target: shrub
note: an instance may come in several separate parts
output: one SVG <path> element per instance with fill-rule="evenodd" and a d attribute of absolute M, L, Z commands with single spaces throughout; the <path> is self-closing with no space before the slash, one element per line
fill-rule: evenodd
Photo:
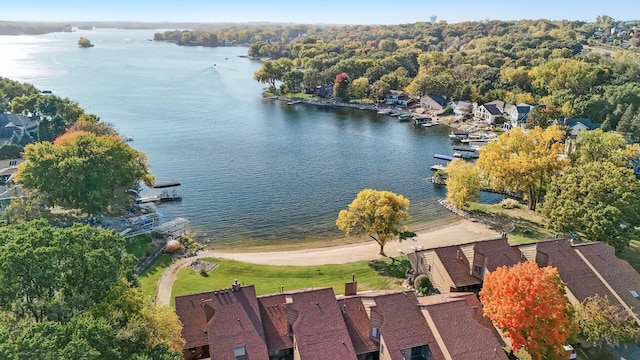
<path fill-rule="evenodd" d="M 426 294 L 433 286 L 430 280 L 427 275 L 421 274 L 416 277 L 414 281 L 414 288 L 417 289 L 420 294 Z"/>
<path fill-rule="evenodd" d="M 521 208 L 520 207 L 520 203 L 516 200 L 508 198 L 506 198 L 502 200 L 501 203 L 502 208 L 509 209 Z"/>

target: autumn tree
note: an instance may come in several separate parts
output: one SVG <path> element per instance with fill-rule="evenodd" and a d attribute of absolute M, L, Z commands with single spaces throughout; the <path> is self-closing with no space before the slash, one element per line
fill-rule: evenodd
<path fill-rule="evenodd" d="M 534 262 L 527 261 L 508 268 L 504 266 L 497 269 L 493 272 L 485 275 L 483 288 L 479 295 L 483 306 L 484 312 L 502 332 L 506 336 L 510 338 L 512 347 L 516 352 L 523 347 L 530 355 L 533 360 L 550 359 L 567 359 L 563 346 L 573 334 L 574 327 L 571 321 L 573 310 L 565 294 L 565 284 L 560 278 L 557 269 L 549 266 L 541 268 Z"/>
<path fill-rule="evenodd" d="M 71 209 L 79 209 L 92 215 L 107 210 L 116 188 L 137 187 L 140 180 L 149 185 L 153 185 L 153 178 L 149 171 L 145 155 L 132 148 L 117 136 L 101 136 L 91 133 L 79 131 L 62 135 L 54 143 L 46 142 L 31 144 L 26 147 L 24 155 L 28 162 L 21 166 L 17 174 L 17 182 L 27 188 L 36 189 L 44 195 L 50 205 L 57 205 Z"/>
<path fill-rule="evenodd" d="M 369 90 L 369 82 L 367 78 L 365 77 L 361 77 L 352 81 L 352 85 L 351 86 L 353 95 L 358 99 L 362 99 L 367 97 Z"/>
<path fill-rule="evenodd" d="M 545 197 L 545 201 L 540 209 L 541 214 L 545 219 L 545 226 L 555 231 L 565 233 L 569 231 L 579 232 L 590 240 L 607 242 L 618 250 L 622 250 L 628 243 L 634 227 L 640 225 L 640 184 L 635 177 L 633 170 L 605 161 L 598 161 L 579 165 L 573 165 L 565 168 L 560 176 L 554 178 Z"/>
<path fill-rule="evenodd" d="M 490 187 L 501 190 L 518 191 L 524 192 L 528 198 L 529 209 L 535 210 L 539 198 L 543 195 L 550 180 L 566 163 L 558 157 L 564 151 L 564 142 L 565 133 L 555 125 L 545 129 L 537 127 L 526 132 L 517 127 L 510 131 L 499 136 L 497 140 L 489 143 L 481 149 L 477 164 Z"/>
<path fill-rule="evenodd" d="M 341 210 L 336 221 L 336 226 L 347 235 L 366 235 L 378 243 L 380 247 L 380 254 L 384 255 L 384 248 L 385 244 L 397 238 L 403 240 L 409 233 L 404 226 L 409 217 L 408 212 L 410 201 L 403 196 L 389 191 L 381 191 L 369 189 L 365 189 L 360 192 L 349 206 L 347 210 Z"/>
<path fill-rule="evenodd" d="M 575 165 L 582 165 L 594 162 L 599 162 L 606 161 L 619 166 L 627 166 L 632 158 L 636 157 L 638 146 L 629 145 L 622 135 L 611 132 L 605 132 L 600 129 L 590 131 L 583 131 L 579 133 L 575 140 L 575 146 L 573 150 L 570 154 L 571 163 Z"/>
<path fill-rule="evenodd" d="M 350 91 L 350 85 L 351 87 L 349 76 L 344 72 L 339 74 L 335 77 L 334 84 L 333 88 L 334 96 L 339 99 L 348 99 Z"/>
<path fill-rule="evenodd" d="M 455 159 L 447 165 L 445 170 L 447 177 L 447 201 L 458 208 L 462 208 L 468 205 L 468 203 L 479 200 L 479 191 L 483 186 L 483 181 L 481 177 L 479 169 L 474 165 L 461 159 Z"/>
<path fill-rule="evenodd" d="M 95 45 L 91 44 L 90 40 L 84 37 L 80 37 L 78 41 L 78 47 L 83 48 L 89 48 L 94 46 Z"/>
<path fill-rule="evenodd" d="M 277 60 L 273 61 L 272 60 L 264 62 L 260 69 L 254 72 L 254 79 L 259 82 L 268 84 L 271 90 L 276 90 L 276 82 L 281 81 L 284 75 L 290 71 L 293 67 L 293 63 L 290 59 L 282 58 Z"/>
<path fill-rule="evenodd" d="M 606 297 L 595 295 L 585 299 L 577 306 L 574 320 L 577 325 L 581 335 L 591 344 L 600 346 L 604 344 L 611 346 L 619 346 L 633 341 L 637 341 L 640 337 L 640 328 L 638 328 L 636 321 L 629 313 L 618 304 L 613 303 Z"/>

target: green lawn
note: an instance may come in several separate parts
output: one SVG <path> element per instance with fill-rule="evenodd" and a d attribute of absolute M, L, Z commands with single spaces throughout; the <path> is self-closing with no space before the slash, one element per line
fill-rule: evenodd
<path fill-rule="evenodd" d="M 139 279 L 142 291 L 145 295 L 150 296 L 154 299 L 156 295 L 157 289 L 157 284 L 160 277 L 165 269 L 171 264 L 172 260 L 172 254 L 160 254 L 142 274 L 140 274 Z"/>
<path fill-rule="evenodd" d="M 630 244 L 622 251 L 615 254 L 620 258 L 625 260 L 640 273 L 640 240 L 631 240 Z"/>
<path fill-rule="evenodd" d="M 499 204 L 490 204 L 472 203 L 467 210 L 471 212 L 477 212 L 487 214 L 495 214 L 500 215 L 511 220 L 515 226 L 514 230 L 508 233 L 509 244 L 519 244 L 535 242 L 542 240 L 552 239 L 555 234 L 549 230 L 545 229 L 541 217 L 535 212 L 527 209 L 526 205 L 522 205 L 521 208 L 511 209 L 505 209 Z"/>
<path fill-rule="evenodd" d="M 139 259 L 143 256 L 149 245 L 152 241 L 151 236 L 142 234 L 144 235 L 138 235 L 132 238 L 126 240 L 127 242 L 125 246 L 126 252 L 133 255 L 138 259 Z"/>
<path fill-rule="evenodd" d="M 189 268 L 184 268 L 179 271 L 173 286 L 172 297 L 172 306 L 176 296 L 225 288 L 229 288 L 235 279 L 246 285 L 255 285 L 257 295 L 274 293 L 278 292 L 282 284 L 285 290 L 326 287 L 333 287 L 335 294 L 344 294 L 344 283 L 350 281 L 354 272 L 359 290 L 401 289 L 401 279 L 378 275 L 378 271 L 369 266 L 369 261 L 362 261 L 345 264 L 312 266 L 281 266 L 259 265 L 224 259 L 203 259 L 219 264 L 206 276 L 199 275 Z M 407 260 L 396 260 L 397 263 L 408 264 Z M 385 260 L 389 265 L 392 260 Z"/>

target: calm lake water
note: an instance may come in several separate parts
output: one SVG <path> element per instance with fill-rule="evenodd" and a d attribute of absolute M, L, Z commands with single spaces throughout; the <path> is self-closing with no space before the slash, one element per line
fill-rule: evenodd
<path fill-rule="evenodd" d="M 14 37 L 0 36 L 0 76 L 30 83 L 76 101 L 86 110 L 115 125 L 121 134 L 133 137 L 133 146 L 147 154 L 152 170 L 158 181 L 179 180 L 183 202 L 159 205 L 158 209 L 167 221 L 178 216 L 188 218 L 194 231 L 208 235 L 214 242 L 307 240 L 343 236 L 334 226 L 337 213 L 348 205 L 360 190 L 367 188 L 391 191 L 402 194 L 411 200 L 412 223 L 453 219 L 452 215 L 438 205 L 436 200 L 446 195 L 444 188 L 436 188 L 424 179 L 433 172 L 428 168 L 439 161 L 432 158 L 434 153 L 453 154 L 452 146 L 447 136 L 449 129 L 442 126 L 424 128 L 366 111 L 319 108 L 301 105 L 289 106 L 284 103 L 260 98 L 263 86 L 252 79 L 253 72 L 262 64 L 237 56 L 246 54 L 247 48 L 216 48 L 186 47 L 149 41 L 154 31 L 129 31 L 110 29 L 97 29 L 90 31 Z M 76 45 L 80 36 L 87 37 L 96 47 L 80 50 Z"/>

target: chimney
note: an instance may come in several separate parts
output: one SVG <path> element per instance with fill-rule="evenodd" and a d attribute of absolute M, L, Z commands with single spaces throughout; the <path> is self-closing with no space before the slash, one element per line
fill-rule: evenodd
<path fill-rule="evenodd" d="M 357 283 L 355 280 L 355 273 L 352 273 L 352 281 L 350 282 L 345 283 L 345 296 L 352 296 L 357 294 Z"/>

